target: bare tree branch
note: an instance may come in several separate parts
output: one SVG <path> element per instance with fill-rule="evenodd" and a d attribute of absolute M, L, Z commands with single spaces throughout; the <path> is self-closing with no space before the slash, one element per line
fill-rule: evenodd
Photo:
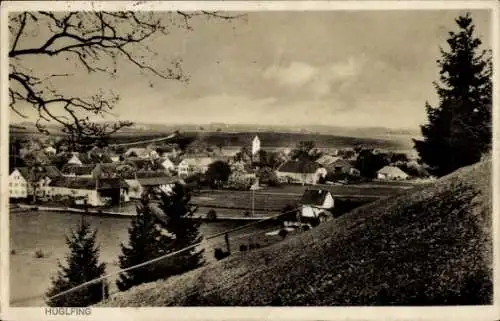
<path fill-rule="evenodd" d="M 113 77 L 117 75 L 118 60 L 123 60 L 135 66 L 142 72 L 148 73 L 161 79 L 183 81 L 187 79 L 183 72 L 179 61 L 172 60 L 164 64 L 146 55 L 150 54 L 158 57 L 154 51 L 148 47 L 148 42 L 158 35 L 169 35 L 169 28 L 176 27 L 191 30 L 190 21 L 194 16 L 203 16 L 226 20 L 237 18 L 213 12 L 171 12 L 169 24 L 165 22 L 165 15 L 154 12 L 48 12 L 42 11 L 18 13 L 9 17 L 12 45 L 9 51 L 10 69 L 9 77 L 10 83 L 9 93 L 11 109 L 22 117 L 27 117 L 17 109 L 17 104 L 24 102 L 33 107 L 38 115 L 37 128 L 43 132 L 47 132 L 43 123 L 53 121 L 62 126 L 64 132 L 75 142 L 89 138 L 104 137 L 133 124 L 129 122 L 120 122 L 113 124 L 98 124 L 90 121 L 86 114 L 102 115 L 110 114 L 119 97 L 115 95 L 107 97 L 99 93 L 87 98 L 67 96 L 51 84 L 52 79 L 60 77 L 70 77 L 68 73 L 54 73 L 47 76 L 37 76 L 36 72 L 25 67 L 23 63 L 25 58 L 34 56 L 61 57 L 74 60 L 77 66 L 91 73 L 106 73 Z M 29 31 L 33 32 L 42 28 L 49 33 L 37 46 L 26 46 L 26 39 L 30 36 Z M 53 109 L 55 104 L 66 114 L 56 115 Z M 174 19 L 179 19 L 182 23 L 178 26 Z"/>

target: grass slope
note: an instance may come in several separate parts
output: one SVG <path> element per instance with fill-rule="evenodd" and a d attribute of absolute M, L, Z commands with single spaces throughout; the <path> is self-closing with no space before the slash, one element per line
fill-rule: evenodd
<path fill-rule="evenodd" d="M 374 202 L 309 231 L 255 252 L 235 255 L 225 260 L 167 280 L 143 285 L 112 297 L 102 305 L 115 307 L 146 306 L 250 306 L 419 305 L 492 304 L 492 263 L 491 214 L 491 161 L 487 161 L 461 169 L 429 186 L 410 190 L 400 195 Z"/>

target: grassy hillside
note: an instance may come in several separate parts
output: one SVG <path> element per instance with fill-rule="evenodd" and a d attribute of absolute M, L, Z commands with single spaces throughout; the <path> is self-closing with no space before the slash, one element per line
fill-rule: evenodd
<path fill-rule="evenodd" d="M 355 305 L 432 305 L 487 304 L 492 302 L 491 178 L 490 160 L 464 168 L 438 181 L 432 186 L 413 189 L 396 196 L 371 203 L 314 229 L 261 250 L 245 254 L 237 254 L 225 260 L 167 280 L 143 285 L 112 297 L 104 306 L 188 306 L 213 305 L 224 306 Z"/>

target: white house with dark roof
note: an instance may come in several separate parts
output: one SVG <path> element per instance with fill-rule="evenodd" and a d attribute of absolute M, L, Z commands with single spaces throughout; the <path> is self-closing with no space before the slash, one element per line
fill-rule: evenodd
<path fill-rule="evenodd" d="M 139 199 L 147 188 L 152 188 L 166 190 L 170 190 L 175 184 L 178 180 L 177 178 L 170 176 L 157 176 L 155 177 L 139 177 L 132 179 L 126 179 L 125 181 L 129 187 L 129 197 L 135 199 Z"/>
<path fill-rule="evenodd" d="M 202 157 L 198 158 L 186 158 L 182 160 L 179 164 L 177 168 L 179 176 L 187 176 L 198 173 L 205 174 L 208 169 L 209 165 L 213 163 L 215 159 L 208 157 Z"/>
<path fill-rule="evenodd" d="M 159 159 L 159 161 L 165 170 L 169 171 L 173 171 L 176 169 L 176 165 L 167 157 L 163 157 Z"/>
<path fill-rule="evenodd" d="M 276 170 L 276 174 L 280 182 L 285 183 L 316 184 L 318 176 L 317 171 L 320 167 L 320 165 L 314 162 L 306 160 L 291 160 L 284 163 Z"/>
<path fill-rule="evenodd" d="M 79 199 L 86 200 L 88 205 L 93 206 L 102 206 L 121 201 L 125 202 L 129 201 L 128 186 L 122 179 L 100 179 L 76 177 L 60 177 L 49 183 L 51 196 L 69 196 L 75 199 Z"/>
<path fill-rule="evenodd" d="M 41 166 L 36 168 L 20 167 L 14 168 L 9 177 L 9 197 L 16 199 L 24 199 L 32 195 L 36 191 L 37 196 L 44 196 L 46 193 L 48 184 L 54 179 L 63 176 L 55 166 Z"/>
<path fill-rule="evenodd" d="M 67 164 L 78 165 L 83 165 L 83 163 L 80 159 L 78 155 L 78 153 L 73 153 L 71 157 L 67 162 Z"/>
<path fill-rule="evenodd" d="M 335 204 L 334 198 L 330 192 L 326 190 L 320 189 L 307 189 L 304 193 L 302 197 L 300 202 L 301 208 L 301 216 L 303 217 L 316 218 L 326 211 L 333 209 Z"/>

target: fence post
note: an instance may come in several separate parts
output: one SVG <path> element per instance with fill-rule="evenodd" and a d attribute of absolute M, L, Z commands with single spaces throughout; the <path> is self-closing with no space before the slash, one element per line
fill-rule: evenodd
<path fill-rule="evenodd" d="M 297 220 L 299 227 L 299 232 L 302 232 L 303 230 L 301 220 L 301 211 L 298 211 L 297 216 Z"/>
<path fill-rule="evenodd" d="M 107 298 L 107 297 L 105 285 L 105 279 L 103 279 L 101 280 L 102 290 L 102 300 L 108 299 Z"/>
<path fill-rule="evenodd" d="M 228 235 L 228 233 L 225 233 L 224 237 L 225 239 L 227 250 L 230 255 L 231 252 L 230 243 Z"/>

